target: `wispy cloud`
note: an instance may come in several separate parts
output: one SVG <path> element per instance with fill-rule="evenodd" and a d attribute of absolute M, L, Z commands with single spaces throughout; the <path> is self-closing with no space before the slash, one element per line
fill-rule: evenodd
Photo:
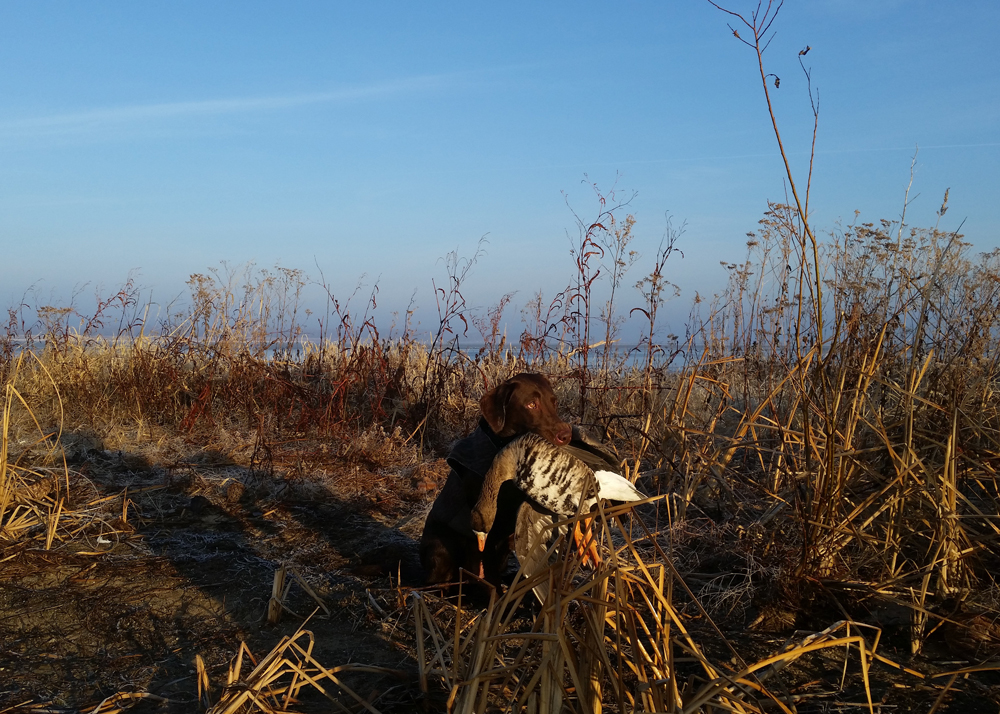
<path fill-rule="evenodd" d="M 15 138 L 87 133 L 176 119 L 242 114 L 280 110 L 311 105 L 345 103 L 436 90 L 452 84 L 458 75 L 429 75 L 313 93 L 155 103 L 97 108 L 74 112 L 0 122 L 0 138 Z"/>

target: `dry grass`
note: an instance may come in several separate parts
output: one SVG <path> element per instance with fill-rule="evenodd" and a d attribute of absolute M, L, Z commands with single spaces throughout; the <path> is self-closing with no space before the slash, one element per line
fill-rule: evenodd
<path fill-rule="evenodd" d="M 513 585 L 484 609 L 473 609 L 417 591 L 411 596 L 422 690 L 429 691 L 429 683 L 438 683 L 448 712 L 567 712 L 634 711 L 678 712 L 727 711 L 741 712 L 794 711 L 812 701 L 826 701 L 830 706 L 875 708 L 869 674 L 875 666 L 898 673 L 943 700 L 958 678 L 973 671 L 967 668 L 930 674 L 904 666 L 879 652 L 881 628 L 850 620 L 837 620 L 821 631 L 792 633 L 777 648 L 753 661 L 739 643 L 730 642 L 692 592 L 664 549 L 666 534 L 648 530 L 649 510 L 641 517 L 632 504 L 600 511 L 599 518 L 604 564 L 594 570 L 581 567 L 576 550 L 558 540 L 549 548 L 550 566 L 526 577 L 520 572 Z M 527 618 L 521 605 L 539 582 L 548 585 L 548 595 Z M 982 665 L 977 671 L 1000 669 L 1000 663 Z M 699 619 L 697 633 L 689 625 Z M 816 680 L 817 670 L 827 673 Z"/>
<path fill-rule="evenodd" d="M 40 310 L 42 331 L 10 330 L 0 352 L 4 389 L 0 460 L 0 525 L 5 560 L 34 549 L 100 553 L 95 539 L 125 537 L 135 528 L 128 492 L 101 496 L 63 450 L 79 435 L 145 463 L 180 468 L 179 444 L 200 463 L 233 466 L 246 476 L 225 486 L 233 504 L 268 478 L 307 487 L 311 475 L 336 463 L 346 504 L 399 510 L 398 475 L 422 458 L 444 455 L 451 440 L 473 428 L 482 391 L 515 371 L 536 370 L 552 375 L 564 411 L 603 433 L 658 500 L 635 509 L 611 509 L 601 516 L 606 562 L 588 571 L 564 553 L 533 580 L 518 579 L 484 612 L 414 591 L 408 605 L 415 629 L 412 654 L 427 699 L 457 711 L 785 711 L 815 700 L 877 708 L 869 675 L 898 676 L 946 707 L 956 694 L 989 691 L 1000 645 L 1000 591 L 994 575 L 1000 571 L 1000 402 L 997 397 L 1000 324 L 1000 254 L 973 256 L 960 235 L 884 222 L 848 226 L 821 248 L 820 283 L 813 283 L 795 210 L 774 204 L 751 239 L 745 261 L 730 266 L 730 285 L 713 303 L 696 305 L 685 340 L 643 343 L 640 354 L 616 349 L 614 323 L 603 325 L 604 347 L 583 344 L 569 301 L 545 309 L 540 299 L 517 350 L 497 338 L 501 305 L 480 326 L 487 347 L 471 355 L 451 340 L 466 310 L 460 296 L 462 261 L 454 260 L 437 340 L 428 347 L 406 331 L 387 339 L 378 334 L 371 302 L 357 319 L 337 303 L 321 343 L 303 340 L 296 291 L 302 275 L 241 275 L 242 293 L 218 275 L 193 277 L 191 304 L 155 328 L 145 323 L 129 287 L 71 330 L 72 310 Z M 259 706 L 281 711 L 306 683 L 338 673 L 310 660 L 302 634 L 285 641 L 271 662 L 289 683 L 260 690 Z M 538 578 L 549 584 L 550 599 L 531 615 L 525 603 Z M 218 708 L 252 685 L 236 671 Z M 275 586 L 274 618 L 287 608 L 288 586 Z M 123 326 L 117 337 L 101 337 L 96 326 L 112 320 Z M 745 649 L 750 633 L 785 637 Z M 633 224 L 607 222 L 613 235 L 627 236 Z M 583 225 L 586 245 L 597 245 L 593 225 Z M 819 676 L 836 662 L 840 677 Z"/>
<path fill-rule="evenodd" d="M 127 496 L 122 501 L 120 517 L 109 522 L 107 507 L 109 501 L 118 501 L 118 497 L 103 497 L 88 492 L 76 473 L 73 480 L 60 444 L 61 419 L 56 430 L 45 430 L 16 384 L 27 359 L 54 385 L 51 375 L 43 362 L 31 353 L 23 353 L 18 356 L 4 389 L 2 415 L 0 419 L 0 522 L 5 541 L 16 545 L 15 549 L 3 548 L 3 561 L 11 558 L 25 548 L 37 548 L 48 551 L 57 543 L 78 542 L 97 525 L 104 539 L 133 530 L 128 522 Z M 21 429 L 22 435 L 11 444 L 11 434 L 19 424 L 28 426 Z M 61 413 L 61 404 L 57 389 L 55 395 Z M 17 454 L 12 457 L 11 446 L 17 447 Z"/>
<path fill-rule="evenodd" d="M 300 629 L 293 635 L 285 638 L 258 664 L 243 644 L 228 671 L 226 686 L 218 702 L 208 707 L 208 714 L 231 714 L 255 712 L 271 713 L 288 711 L 291 704 L 298 700 L 303 689 L 311 688 L 326 696 L 338 711 L 350 711 L 327 691 L 331 687 L 347 695 L 364 709 L 377 714 L 377 710 L 345 684 L 338 675 L 344 672 L 365 672 L 398 675 L 402 673 L 384 668 L 361 665 L 346 665 L 330 668 L 325 667 L 313 657 L 314 639 L 311 632 Z M 211 693 L 207 675 L 202 666 L 199 671 L 199 692 L 206 702 L 210 701 Z M 243 676 L 243 668 L 247 659 L 257 665 L 248 673 Z"/>

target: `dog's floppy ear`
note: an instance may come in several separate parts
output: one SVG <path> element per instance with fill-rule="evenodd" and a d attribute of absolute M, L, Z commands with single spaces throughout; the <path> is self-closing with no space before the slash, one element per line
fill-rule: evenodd
<path fill-rule="evenodd" d="M 481 412 L 494 433 L 499 435 L 505 425 L 507 406 L 513 393 L 515 386 L 512 382 L 504 382 L 485 394 L 480 401 Z"/>

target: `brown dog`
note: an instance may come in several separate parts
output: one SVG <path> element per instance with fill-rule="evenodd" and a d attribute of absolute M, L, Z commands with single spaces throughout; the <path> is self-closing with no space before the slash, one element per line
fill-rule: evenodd
<path fill-rule="evenodd" d="M 461 568 L 474 573 L 480 572 L 483 561 L 478 542 L 470 526 L 471 509 L 478 499 L 484 477 L 498 451 L 515 438 L 531 431 L 557 446 L 567 445 L 573 436 L 571 426 L 559 419 L 555 395 L 547 378 L 539 374 L 521 373 L 506 381 L 484 395 L 480 402 L 482 418 L 476 431 L 456 444 L 448 458 L 451 471 L 426 520 L 420 544 L 420 556 L 428 584 L 458 581 Z M 505 552 L 495 554 L 492 559 L 507 561 Z"/>

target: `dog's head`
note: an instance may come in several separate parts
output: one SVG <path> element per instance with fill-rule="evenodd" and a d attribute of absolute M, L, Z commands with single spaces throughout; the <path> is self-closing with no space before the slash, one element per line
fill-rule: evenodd
<path fill-rule="evenodd" d="M 500 437 L 510 437 L 532 432 L 558 446 L 568 444 L 572 436 L 572 427 L 559 418 L 555 394 L 548 379 L 539 374 L 521 373 L 504 382 L 483 396 L 480 402 L 482 414 L 493 431 Z"/>

